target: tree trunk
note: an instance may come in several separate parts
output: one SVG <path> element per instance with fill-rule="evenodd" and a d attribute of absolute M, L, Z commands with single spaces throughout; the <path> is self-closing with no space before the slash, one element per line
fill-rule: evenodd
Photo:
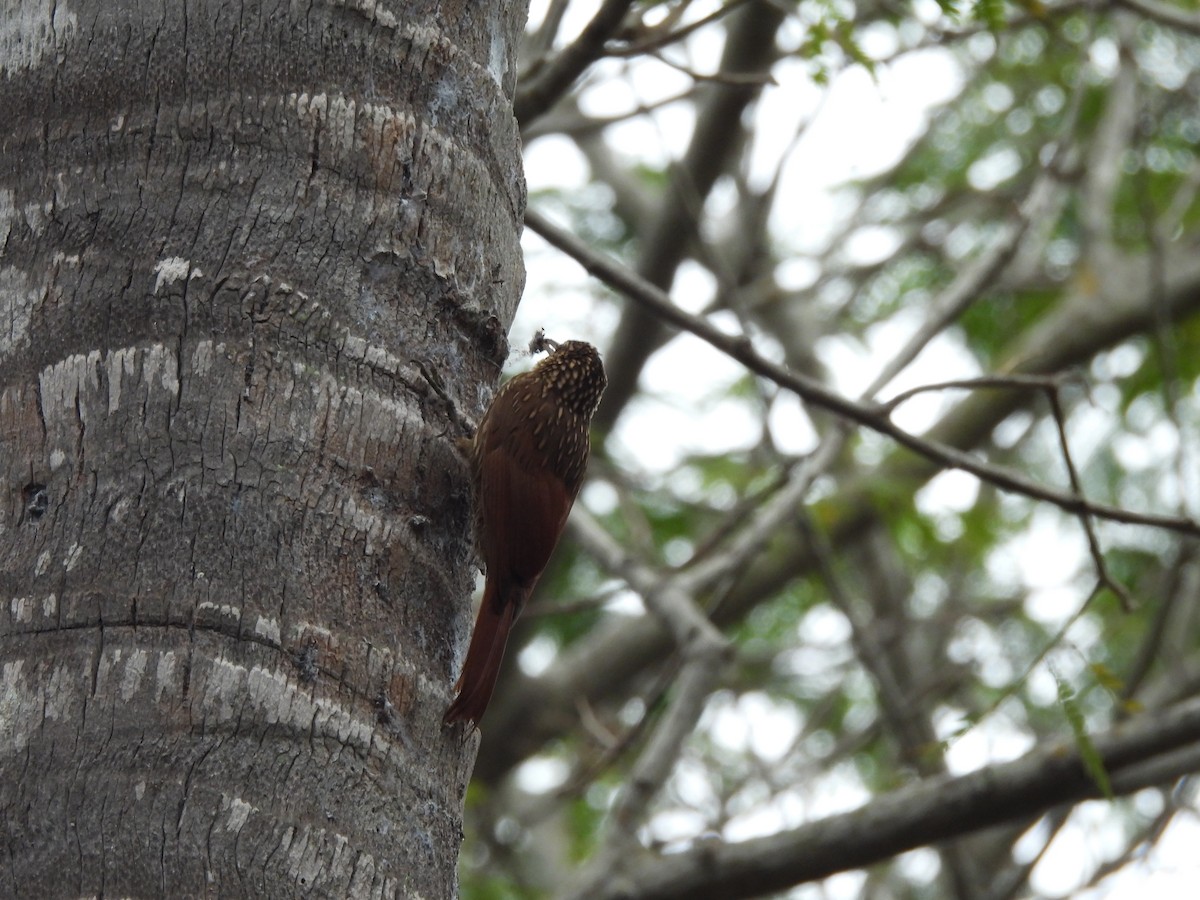
<path fill-rule="evenodd" d="M 524 5 L 406 0 L 390 12 L 368 0 L 331 5 L 118 4 L 9 3 L 0 26 L 0 461 L 5 491 L 0 507 L 0 833 L 5 841 L 0 895 L 454 896 L 462 794 L 476 742 L 440 725 L 466 632 L 472 561 L 467 485 L 449 402 L 476 417 L 504 359 L 504 334 L 524 282 L 518 241 L 525 195 L 511 103 Z"/>

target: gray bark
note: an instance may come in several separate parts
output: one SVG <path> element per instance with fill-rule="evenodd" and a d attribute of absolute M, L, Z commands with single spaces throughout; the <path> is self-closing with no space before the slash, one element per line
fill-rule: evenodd
<path fill-rule="evenodd" d="M 475 743 L 440 725 L 466 629 L 472 560 L 467 489 L 447 400 L 475 416 L 504 359 L 504 334 L 524 282 L 518 242 L 525 198 L 512 100 L 522 5 L 407 1 L 391 11 L 371 3 L 232 5 L 204 2 L 143 6 L 99 2 L 7 4 L 0 17 L 0 586 L 0 895 L 453 896 L 464 788 Z"/>

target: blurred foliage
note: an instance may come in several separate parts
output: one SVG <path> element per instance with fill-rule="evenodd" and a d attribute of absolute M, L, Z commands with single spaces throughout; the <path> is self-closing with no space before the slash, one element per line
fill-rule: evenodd
<path fill-rule="evenodd" d="M 1095 731 L 1172 696 L 1172 671 L 1194 671 L 1200 650 L 1194 595 L 1180 593 L 1193 562 L 1177 535 L 1094 522 L 1107 575 L 1128 589 L 1136 603 L 1129 611 L 1105 588 L 1075 515 L 983 485 L 951 491 L 908 451 L 863 430 L 852 430 L 844 449 L 810 489 L 807 512 L 775 530 L 742 569 L 697 599 L 711 613 L 752 584 L 770 585 L 724 627 L 737 653 L 639 836 L 653 850 L 750 835 L 814 819 L 934 772 L 961 770 L 968 748 L 977 765 L 1053 740 L 1073 743 L 1101 793 L 1113 791 L 1091 738 Z M 951 53 L 963 73 L 961 91 L 935 110 L 894 166 L 841 186 L 826 246 L 813 246 L 778 228 L 748 254 L 769 275 L 802 258 L 815 273 L 800 287 L 776 285 L 733 310 L 749 335 L 769 334 L 782 358 L 813 360 L 819 376 L 849 396 L 861 382 L 829 368 L 829 359 L 857 359 L 874 374 L 883 330 L 908 334 L 940 294 L 1012 224 L 1035 182 L 1051 165 L 1058 199 L 1029 226 L 1018 253 L 939 338 L 975 373 L 994 373 L 1059 317 L 1076 310 L 1083 331 L 1116 280 L 1139 287 L 1131 272 L 1153 272 L 1200 233 L 1200 52 L 1196 38 L 1114 8 L 985 0 L 905 6 L 811 0 L 788 5 L 782 65 L 800 60 L 809 87 L 830 88 L 857 66 L 881 83 L 891 66 L 919 53 Z M 1200 412 L 1200 316 L 1159 323 L 1095 349 L 1061 393 L 1073 459 L 1091 500 L 1163 513 L 1188 508 L 1180 496 L 1195 489 L 1196 420 Z M 544 745 L 534 759 L 559 765 L 560 778 L 513 778 L 467 797 L 477 828 L 495 828 L 488 811 L 518 795 L 529 809 L 526 855 L 463 863 L 463 897 L 553 896 L 602 844 L 609 808 L 672 692 L 673 659 L 658 667 L 619 673 L 624 692 L 571 710 L 584 724 Z M 750 374 L 712 384 L 698 371 L 697 414 L 735 403 L 764 426 L 739 444 L 718 434 L 719 453 L 680 443 L 675 466 L 654 472 L 600 446 L 593 472 L 617 498 L 592 511 L 631 557 L 667 572 L 704 564 L 757 516 L 806 457 L 778 449 L 767 436 L 772 389 Z M 1054 423 L 1042 392 L 1026 391 L 1013 409 L 987 420 L 972 453 L 1060 490 L 1070 487 Z M 597 600 L 589 610 L 539 617 L 532 631 L 575 649 L 638 614 L 608 604 L 624 587 L 568 541 L 539 595 Z M 590 245 L 630 264 L 641 259 L 648 223 L 621 216 L 611 186 L 532 192 L 531 203 L 554 214 Z M 732 235 L 721 253 L 752 234 L 749 139 L 728 165 L 721 204 L 689 196 L 703 233 Z M 681 172 L 652 151 L 613 140 L 612 152 L 647 209 L 666 200 Z M 860 893 L 885 883 L 889 896 L 948 897 L 950 857 L 938 856 L 931 875 L 895 862 L 873 867 Z M 681 70 L 712 71 L 712 35 L 728 27 L 733 14 L 697 30 L 687 53 L 670 54 Z M 1010 391 L 939 396 L 941 421 L 978 416 Z M 598 69 L 581 91 L 632 90 L 637 60 Z M 875 228 L 892 240 L 881 260 L 846 252 L 847 238 Z M 1111 818 L 1133 842 L 1146 820 L 1129 802 L 1117 800 Z M 1134 66 L 1136 108 L 1123 111 L 1113 83 L 1120 66 Z M 827 573 L 814 570 L 810 532 L 830 542 Z M 1104 236 L 1088 214 L 1109 179 Z M 681 402 L 645 384 L 639 398 L 655 409 Z M 805 313 L 794 333 L 756 314 Z M 806 423 L 824 437 L 836 427 L 818 410 L 805 410 Z M 681 4 L 645 2 L 631 15 L 668 16 Z M 695 92 L 673 107 L 699 105 L 711 85 L 698 77 Z M 791 71 L 768 90 L 798 91 Z M 1011 846 L 985 857 L 1012 867 Z M 889 708 L 888 690 L 903 694 L 903 708 Z M 1015 843 L 1025 826 L 992 838 Z M 537 838 L 550 828 L 566 849 Z M 748 114 L 750 131 L 774 127 Z"/>

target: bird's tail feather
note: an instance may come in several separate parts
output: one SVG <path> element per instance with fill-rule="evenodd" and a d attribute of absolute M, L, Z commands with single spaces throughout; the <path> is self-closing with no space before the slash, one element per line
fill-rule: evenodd
<path fill-rule="evenodd" d="M 489 703 L 497 680 L 510 630 L 521 607 L 526 592 L 514 587 L 522 596 L 497 597 L 495 584 L 489 579 L 477 617 L 463 669 L 456 685 L 457 696 L 444 715 L 444 724 L 467 721 L 477 725 Z"/>

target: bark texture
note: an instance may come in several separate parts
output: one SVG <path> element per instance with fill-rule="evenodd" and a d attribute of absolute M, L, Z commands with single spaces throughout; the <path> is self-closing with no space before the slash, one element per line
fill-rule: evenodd
<path fill-rule="evenodd" d="M 0 15 L 0 516 L 0 894 L 25 897 L 73 894 L 453 897 L 463 792 L 474 742 L 440 726 L 467 626 L 472 559 L 467 484 L 446 399 L 477 416 L 505 357 L 504 334 L 524 281 L 518 242 L 525 198 L 512 98 L 523 5 L 409 0 L 390 9 L 371 2 L 300 4 L 11 3 Z"/>

